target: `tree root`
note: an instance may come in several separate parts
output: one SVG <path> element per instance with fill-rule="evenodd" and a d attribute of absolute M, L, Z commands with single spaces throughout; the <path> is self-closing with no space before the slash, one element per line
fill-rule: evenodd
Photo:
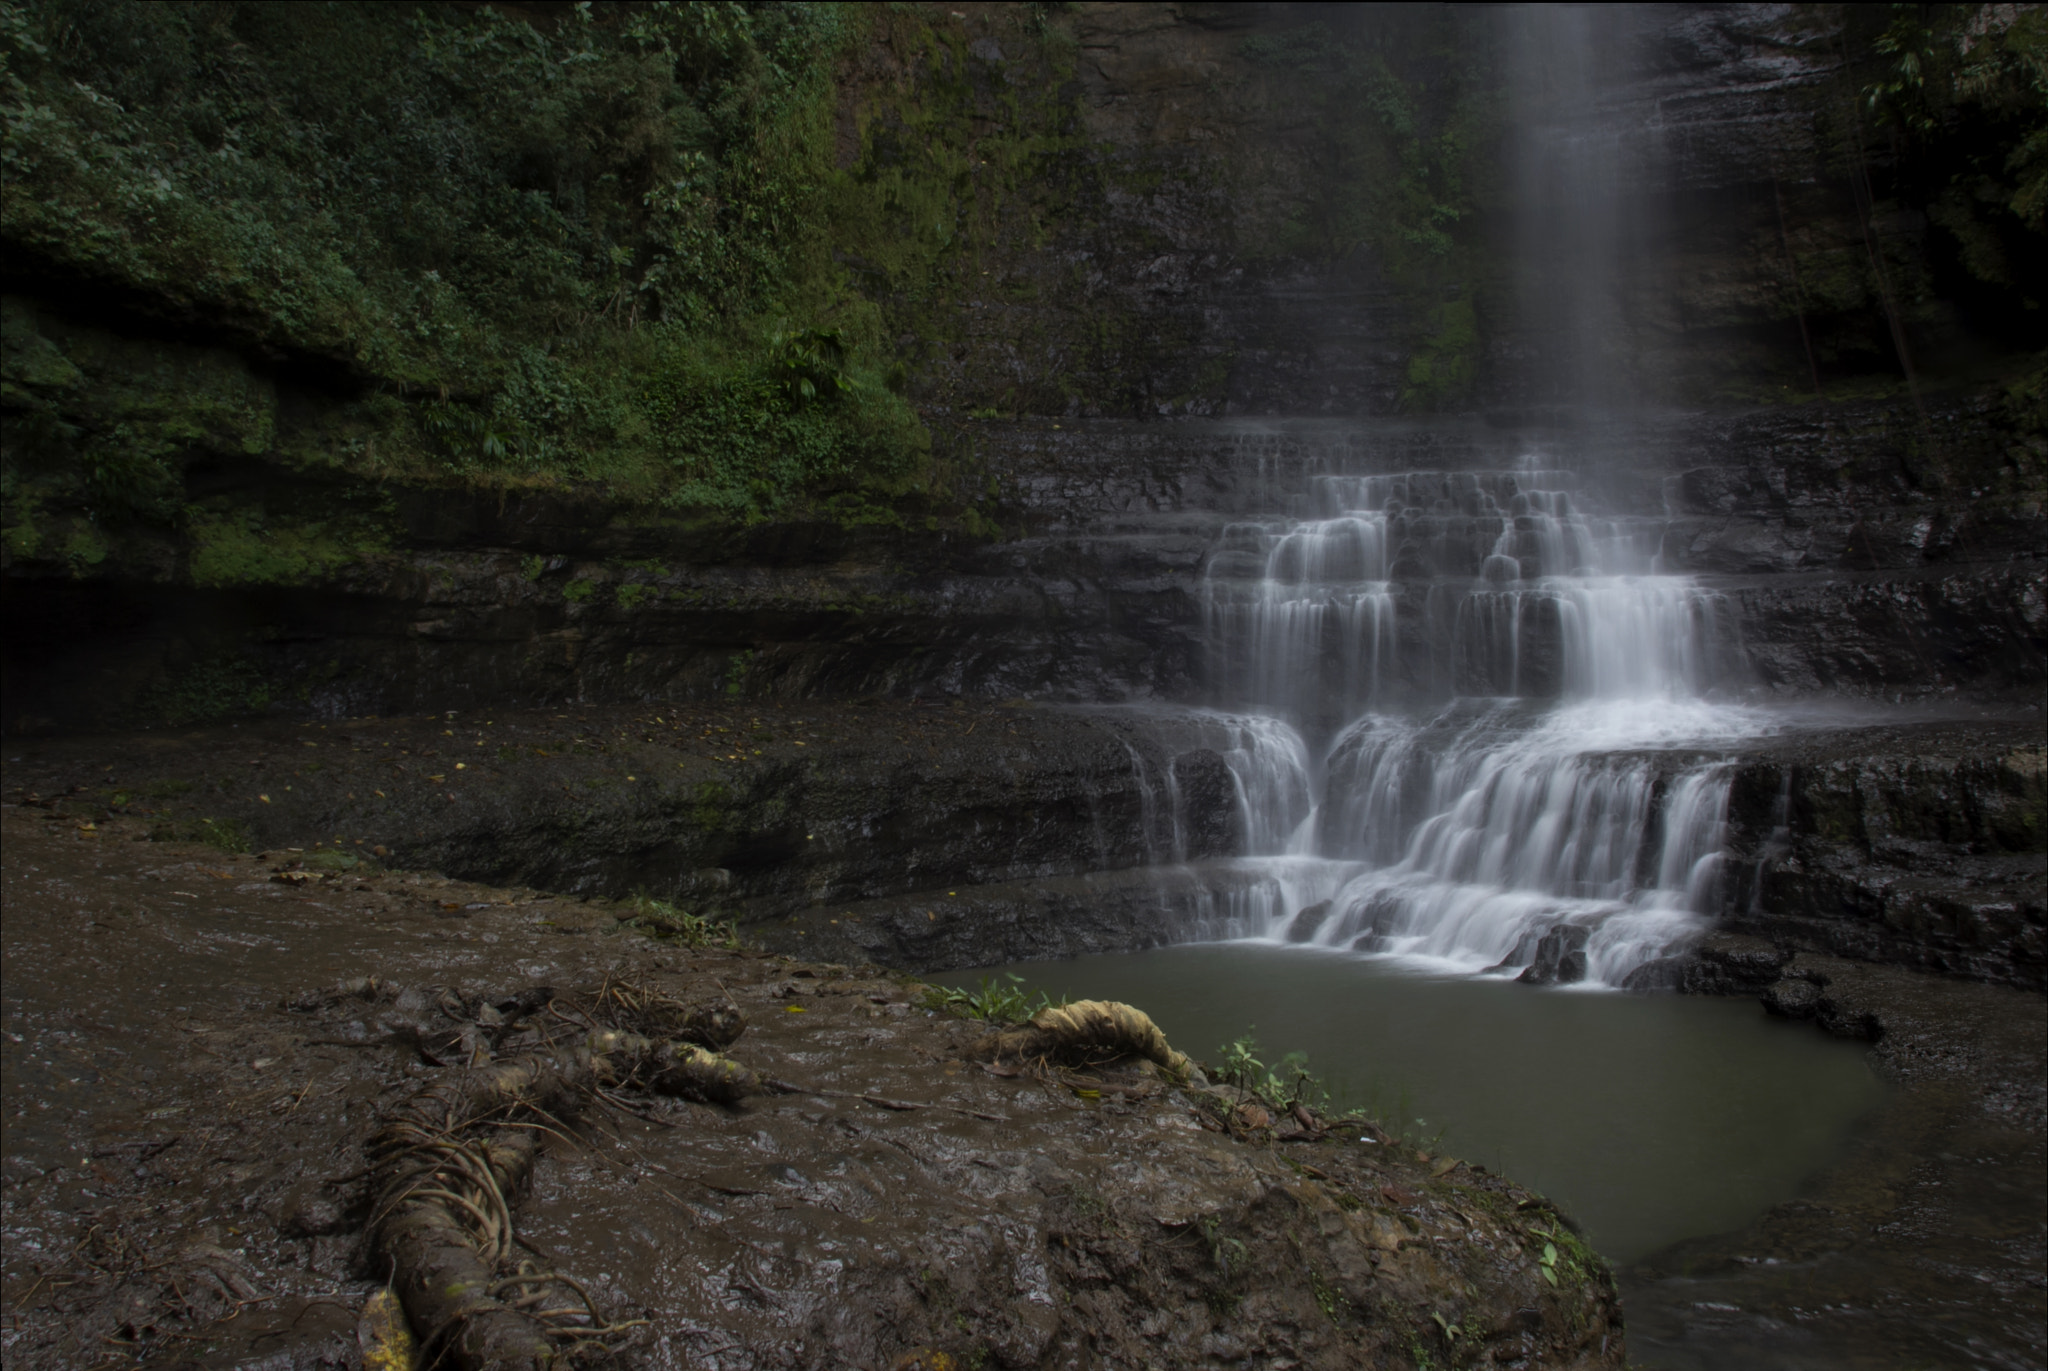
<path fill-rule="evenodd" d="M 719 1104 L 736 1104 L 747 1096 L 767 1093 L 756 1073 L 725 1056 L 685 1042 L 660 1040 L 610 1029 L 590 1036 L 589 1049 L 598 1065 L 599 1077 L 608 1085 L 635 1085 L 660 1093 Z"/>
<path fill-rule="evenodd" d="M 596 1077 L 589 1053 L 536 1054 L 459 1072 L 426 1087 L 401 1106 L 371 1143 L 380 1160 L 369 1247 L 378 1266 L 391 1272 L 391 1282 L 424 1346 L 462 1371 L 502 1367 L 512 1371 L 535 1371 L 556 1365 L 560 1356 L 539 1322 L 491 1293 L 496 1271 L 514 1252 L 510 1201 L 529 1177 L 543 1141 L 536 1120 L 549 1127 L 574 1116 Z"/>
<path fill-rule="evenodd" d="M 633 984 L 607 978 L 591 1005 L 594 1015 L 610 1027 L 691 1043 L 714 1050 L 726 1048 L 745 1031 L 746 1019 L 739 1006 L 728 996 L 693 1003 L 666 996 Z"/>
<path fill-rule="evenodd" d="M 463 1026 L 469 1064 L 448 1069 L 391 1112 L 369 1143 L 372 1199 L 367 1248 L 379 1274 L 386 1273 L 427 1358 L 463 1371 L 536 1371 L 560 1366 L 600 1340 L 642 1326 L 643 1320 L 608 1321 L 574 1278 L 517 1261 L 511 1203 L 528 1180 L 547 1135 L 560 1135 L 589 1099 L 611 1089 L 636 1088 L 727 1106 L 767 1089 L 750 1069 L 695 1042 L 591 1025 L 601 1019 L 729 1044 L 744 1028 L 744 1019 L 729 999 L 694 1005 L 607 981 L 594 1006 L 565 1014 L 540 992 L 490 1002 L 443 994 L 439 1012 Z M 523 1034 L 529 1050 L 494 1061 L 489 1054 L 528 1017 L 543 1007 L 553 1009 L 554 1031 Z M 387 998 L 391 990 L 380 982 L 345 983 L 334 998 Z"/>
<path fill-rule="evenodd" d="M 1193 1065 L 1190 1059 L 1173 1048 L 1148 1015 L 1124 1003 L 1102 1001 L 1081 1001 L 1043 1009 L 1025 1026 L 1004 1030 L 981 1039 L 969 1049 L 970 1055 L 986 1061 L 1100 1061 L 1107 1057 L 1134 1055 L 1148 1058 L 1176 1079 L 1186 1079 Z"/>

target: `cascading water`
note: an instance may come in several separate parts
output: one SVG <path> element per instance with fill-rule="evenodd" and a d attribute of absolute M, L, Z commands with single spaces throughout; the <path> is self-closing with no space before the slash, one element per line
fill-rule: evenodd
<path fill-rule="evenodd" d="M 1316 477 L 1314 516 L 1230 526 L 1211 558 L 1205 588 L 1214 682 L 1232 714 L 1213 715 L 1215 729 L 1234 734 L 1245 857 L 1229 925 L 1238 932 L 1561 982 L 1617 983 L 1686 937 L 1712 903 L 1730 766 L 1707 750 L 1760 729 L 1755 712 L 1710 698 L 1738 678 L 1730 620 L 1710 590 L 1659 568 L 1660 518 L 1598 515 L 1569 474 L 1534 458 L 1511 470 Z"/>

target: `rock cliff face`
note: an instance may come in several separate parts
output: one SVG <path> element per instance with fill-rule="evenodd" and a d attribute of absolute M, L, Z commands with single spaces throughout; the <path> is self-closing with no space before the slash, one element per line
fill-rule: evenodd
<path fill-rule="evenodd" d="M 2048 988 L 2048 908 L 2044 908 L 2044 756 L 2037 729 L 1973 725 L 1923 725 L 1856 730 L 1789 748 L 1743 768 L 1731 806 L 1734 872 L 1723 926 L 1731 933 L 1760 936 L 1787 950 L 1898 964 L 2036 989 Z"/>

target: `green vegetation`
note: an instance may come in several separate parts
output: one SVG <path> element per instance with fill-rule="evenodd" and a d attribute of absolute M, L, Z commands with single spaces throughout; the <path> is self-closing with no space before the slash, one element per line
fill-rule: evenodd
<path fill-rule="evenodd" d="M 742 944 L 736 925 L 730 920 L 719 919 L 711 915 L 686 911 L 672 904 L 637 894 L 626 903 L 633 913 L 621 922 L 659 940 L 670 941 L 689 947 L 714 947 L 737 950 Z"/>
<path fill-rule="evenodd" d="M 1554 1288 L 1565 1282 L 1583 1281 L 1605 1269 L 1602 1260 L 1574 1233 L 1561 1221 L 1547 1227 L 1531 1224 L 1527 1231 L 1535 1238 L 1541 1240 L 1542 1247 L 1532 1252 L 1543 1279 Z"/>
<path fill-rule="evenodd" d="M 1435 329 L 1412 355 L 1408 365 L 1402 399 L 1405 408 L 1429 410 L 1445 408 L 1468 395 L 1474 382 L 1479 339 L 1476 315 L 1471 301 L 1462 299 L 1435 307 L 1430 318 Z"/>
<path fill-rule="evenodd" d="M 87 575 L 182 576 L 209 587 L 319 583 L 395 541 L 389 508 L 330 509 L 337 489 L 453 485 L 598 491 L 686 531 L 780 517 L 996 537 L 1001 484 L 981 468 L 964 415 L 1211 412 L 1235 365 L 1196 311 L 1137 304 L 1135 263 L 1170 260 L 1188 215 L 1256 271 L 1292 260 L 1365 262 L 1400 298 L 1406 410 L 1468 405 L 1506 285 L 1483 223 L 1500 208 L 1505 84 L 1495 23 L 1454 7 L 1384 7 L 1262 18 L 1186 111 L 1216 137 L 1177 145 L 1075 101 L 1078 48 L 1059 6 L 988 10 L 963 23 L 938 8 L 827 3 L 486 6 L 0 0 L 0 229 L 18 280 L 50 283 L 52 306 L 6 299 L 0 393 L 10 435 L 0 478 L 6 552 Z M 2048 71 L 2040 12 L 1997 5 L 1800 8 L 1782 41 L 1842 52 L 1843 79 L 1813 94 L 1833 148 L 1863 171 L 1865 224 L 1877 202 L 1925 208 L 1944 247 L 1924 269 L 1915 236 L 1788 235 L 1782 317 L 1813 318 L 1816 360 L 1882 346 L 1870 316 L 1933 320 L 1951 277 L 1978 313 L 2012 324 L 2048 300 Z M 189 475 L 262 465 L 264 488 L 212 480 L 198 499 Z M 88 300 L 102 329 L 56 313 Z M 928 435 L 910 396 L 950 430 Z"/>
<path fill-rule="evenodd" d="M 1456 226 L 1476 212 L 1488 164 L 1475 155 L 1489 153 L 1500 123 L 1499 80 L 1485 36 L 1461 17 L 1448 12 L 1395 23 L 1349 24 L 1336 31 L 1320 20 L 1246 40 L 1240 51 L 1255 63 L 1279 69 L 1316 112 L 1308 152 L 1316 173 L 1305 180 L 1309 199 L 1294 214 L 1283 249 L 1302 255 L 1338 258 L 1363 243 L 1394 262 L 1398 274 L 1406 278 L 1426 259 L 1446 259 L 1457 251 Z M 1432 82 L 1398 73 L 1396 57 L 1417 52 L 1452 61 L 1445 78 Z"/>
<path fill-rule="evenodd" d="M 131 711 L 134 721 L 180 728 L 263 711 L 273 701 L 274 685 L 258 665 L 246 657 L 230 654 L 205 658 L 166 675 L 137 700 Z"/>
<path fill-rule="evenodd" d="M 229 853 L 245 853 L 251 850 L 251 841 L 243 828 L 236 821 L 199 818 L 176 820 L 167 819 L 152 825 L 149 836 L 152 841 L 175 841 L 205 844 Z"/>
<path fill-rule="evenodd" d="M 1331 1097 L 1321 1081 L 1307 1069 L 1307 1054 L 1296 1050 L 1282 1057 L 1277 1073 L 1256 1056 L 1258 1049 L 1255 1037 L 1248 1032 L 1222 1048 L 1220 1059 L 1212 1073 L 1220 1083 L 1234 1087 L 1244 1094 L 1261 1100 L 1278 1110 L 1286 1111 L 1298 1103 L 1315 1110 L 1327 1106 Z"/>
<path fill-rule="evenodd" d="M 366 476 L 493 483 L 593 483 L 667 505 L 752 517 L 819 490 L 900 486 L 923 462 L 924 431 L 900 396 L 875 309 L 850 289 L 824 233 L 834 62 L 864 31 L 863 11 L 834 4 L 579 6 L 556 21 L 525 22 L 488 7 L 140 3 L 136 0 L 0 3 L 1 233 L 29 263 L 123 289 L 288 357 L 316 358 L 364 396 L 313 446 Z M 142 428 L 77 390 L 91 366 L 10 313 L 7 400 L 45 416 L 99 511 L 174 525 L 177 466 L 206 426 L 161 415 Z M 239 436 L 244 451 L 267 451 L 270 402 Z"/>
<path fill-rule="evenodd" d="M 984 976 L 975 991 L 931 985 L 924 987 L 922 1006 L 928 1010 L 949 1012 L 959 1017 L 979 1019 L 995 1023 L 1025 1023 L 1042 1010 L 1067 1003 L 1065 997 L 1055 1000 L 1042 990 L 1034 998 L 1023 991 L 1023 977 L 1005 972 L 1004 977 Z"/>
<path fill-rule="evenodd" d="M 1476 376 L 1481 320 L 1474 301 L 1497 287 L 1485 249 L 1474 232 L 1480 214 L 1497 202 L 1498 151 L 1504 126 L 1503 79 L 1489 31 L 1471 16 L 1447 9 L 1352 17 L 1334 27 L 1320 20 L 1244 40 L 1241 55 L 1287 79 L 1282 97 L 1296 110 L 1310 111 L 1298 198 L 1267 250 L 1334 261 L 1364 247 L 1407 293 L 1418 328 L 1401 400 L 1404 409 L 1449 409 L 1468 399 Z"/>
<path fill-rule="evenodd" d="M 1781 318 L 1797 316 L 1811 375 L 1833 397 L 1869 393 L 1874 382 L 1918 396 L 1922 372 L 1980 377 L 1990 355 L 2034 352 L 2021 366 L 2033 377 L 2048 375 L 2040 313 L 2048 303 L 2048 16 L 2031 7 L 1976 4 L 1795 7 L 1782 18 L 1776 39 L 1834 75 L 1806 91 L 1825 161 L 1818 186 L 1774 186 L 1773 257 L 1782 260 Z M 1888 227 L 1923 216 L 1927 226 L 1904 233 Z M 1972 341 L 1958 349 L 1958 332 Z"/>
<path fill-rule="evenodd" d="M 376 534 L 350 536 L 350 530 L 321 521 L 267 520 L 261 512 L 244 508 L 216 518 L 195 509 L 188 515 L 187 530 L 192 542 L 189 573 L 195 585 L 210 587 L 253 584 L 293 585 L 317 580 L 346 565 L 383 542 Z"/>
<path fill-rule="evenodd" d="M 904 529 L 953 517 L 971 537 L 999 535 L 971 444 L 936 449 L 905 396 L 912 386 L 981 414 L 1186 405 L 1220 398 L 1230 359 L 1197 346 L 1199 325 L 1130 312 L 1044 249 L 1105 229 L 1114 197 L 1230 190 L 1245 252 L 1336 257 L 1367 244 L 1417 296 L 1408 406 L 1452 406 L 1469 391 L 1476 347 L 1475 258 L 1460 237 L 1476 206 L 1493 112 L 1484 54 L 1425 82 L 1408 74 L 1412 55 L 1464 52 L 1475 29 L 1446 16 L 1298 26 L 1244 45 L 1267 104 L 1307 101 L 1315 116 L 1274 166 L 1244 143 L 1193 159 L 1098 144 L 1084 130 L 1071 92 L 1077 48 L 1054 7 L 995 16 L 1002 56 L 938 10 L 853 4 L 580 5 L 542 15 L 481 6 L 0 0 L 0 231 L 26 280 L 82 281 L 114 311 L 178 321 L 178 337 L 120 338 L 7 301 L 3 403 L 14 435 L 1 476 L 7 550 L 90 574 L 165 570 L 147 539 L 176 539 L 185 575 L 206 586 L 314 583 L 390 544 L 393 522 L 303 499 L 189 498 L 192 467 L 253 458 L 334 490 L 349 482 L 591 488 L 696 524 L 797 516 Z M 1011 351 L 980 346 L 969 304 L 1023 305 Z M 1113 256 L 1149 252 L 1151 229 L 1118 221 Z M 1132 368 L 1172 371 L 1165 397 L 1129 393 Z"/>
<path fill-rule="evenodd" d="M 1957 264 L 1979 283 L 2020 291 L 2022 308 L 2036 311 L 2048 303 L 2048 14 L 2037 7 L 1972 4 L 1849 6 L 1843 39 L 1865 118 L 1902 153 L 1901 190 L 1947 233 Z"/>

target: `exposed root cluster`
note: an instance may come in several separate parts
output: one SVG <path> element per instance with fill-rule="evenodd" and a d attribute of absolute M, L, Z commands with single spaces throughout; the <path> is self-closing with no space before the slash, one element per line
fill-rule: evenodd
<path fill-rule="evenodd" d="M 981 1060 L 1066 1065 L 1088 1065 L 1128 1055 L 1146 1058 L 1176 1079 L 1187 1080 L 1193 1064 L 1189 1058 L 1171 1047 L 1163 1033 L 1144 1012 L 1120 1002 L 1086 1000 L 1042 1009 L 1026 1025 L 989 1035 L 974 1045 L 971 1052 Z"/>
<path fill-rule="evenodd" d="M 353 1000 L 392 1006 L 380 1024 L 444 1070 L 385 1117 L 367 1145 L 372 1203 L 366 1238 L 370 1260 L 398 1296 L 428 1362 L 464 1370 L 535 1371 L 606 1356 L 646 1321 L 610 1319 L 581 1281 L 542 1265 L 517 1241 L 513 1209 L 547 1138 L 565 1138 L 587 1101 L 625 1091 L 646 1091 L 728 1106 L 765 1089 L 756 1073 L 716 1051 L 744 1032 L 745 1018 L 728 996 L 693 1004 L 609 978 L 586 1004 L 557 998 L 544 987 L 497 999 L 419 992 L 366 977 L 289 1005 L 306 1012 Z"/>

